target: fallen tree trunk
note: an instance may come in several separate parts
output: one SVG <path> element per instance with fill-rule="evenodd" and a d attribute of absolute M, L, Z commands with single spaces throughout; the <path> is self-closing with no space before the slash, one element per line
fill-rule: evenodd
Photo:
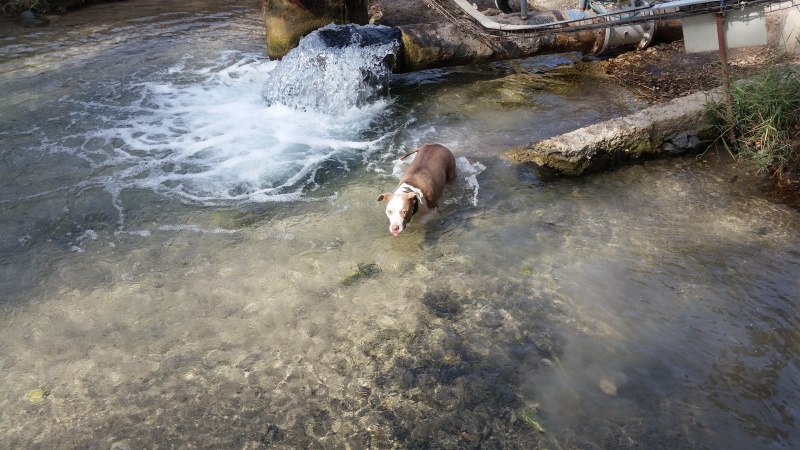
<path fill-rule="evenodd" d="M 701 92 L 647 108 L 631 115 L 610 120 L 507 151 L 501 156 L 517 163 L 529 163 L 545 169 L 547 173 L 571 176 L 577 176 L 605 169 L 616 163 L 634 161 L 653 156 L 676 156 L 689 152 L 699 152 L 710 137 L 708 126 L 711 122 L 705 115 L 705 105 L 710 95 L 719 102 L 719 94 Z"/>

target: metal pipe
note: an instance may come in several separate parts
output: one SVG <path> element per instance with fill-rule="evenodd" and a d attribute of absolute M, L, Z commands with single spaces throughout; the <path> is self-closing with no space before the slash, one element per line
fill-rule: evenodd
<path fill-rule="evenodd" d="M 639 49 L 647 48 L 652 41 L 655 34 L 656 21 L 637 24 L 633 24 L 610 27 L 606 29 L 604 44 L 602 48 L 598 53 L 602 53 L 605 49 L 626 45 L 636 44 Z"/>
<path fill-rule="evenodd" d="M 396 26 L 402 33 L 402 48 L 395 71 L 399 73 L 410 72 L 439 67 L 455 66 L 529 57 L 539 55 L 569 52 L 598 53 L 606 44 L 607 29 L 576 31 L 522 39 L 509 39 L 494 41 L 461 31 L 455 24 L 445 22 Z M 672 42 L 682 37 L 680 20 L 660 21 L 658 26 L 647 30 L 645 42 Z M 615 45 L 642 42 L 642 34 L 629 33 L 629 35 L 613 38 Z"/>
<path fill-rule="evenodd" d="M 528 7 L 527 0 L 520 0 L 520 9 L 521 7 L 520 13 L 521 17 L 523 20 L 527 20 L 528 16 Z"/>

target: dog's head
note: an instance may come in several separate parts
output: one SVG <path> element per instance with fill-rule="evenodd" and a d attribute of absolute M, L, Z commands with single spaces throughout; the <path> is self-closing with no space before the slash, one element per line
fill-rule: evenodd
<path fill-rule="evenodd" d="M 401 194 L 389 193 L 384 193 L 379 196 L 377 200 L 386 202 L 386 214 L 389 220 L 389 231 L 396 237 L 402 232 L 410 221 L 412 216 L 417 211 L 419 201 L 415 193 L 410 192 Z"/>

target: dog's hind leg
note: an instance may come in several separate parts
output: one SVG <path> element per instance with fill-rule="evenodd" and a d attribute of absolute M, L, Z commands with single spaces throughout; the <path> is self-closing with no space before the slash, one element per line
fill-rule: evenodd
<path fill-rule="evenodd" d="M 450 160 L 448 163 L 446 170 L 446 184 L 452 184 L 456 180 L 457 174 L 455 158 L 451 154 Z"/>

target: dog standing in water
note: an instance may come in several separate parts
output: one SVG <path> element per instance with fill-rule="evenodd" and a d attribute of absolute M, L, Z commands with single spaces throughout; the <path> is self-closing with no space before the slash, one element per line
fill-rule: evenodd
<path fill-rule="evenodd" d="M 437 207 L 446 184 L 452 183 L 456 177 L 456 162 L 453 153 L 442 145 L 433 143 L 429 143 L 402 156 L 400 161 L 412 154 L 416 153 L 417 155 L 401 178 L 399 187 L 392 193 L 383 193 L 378 197 L 378 201 L 386 201 L 386 214 L 389 219 L 389 231 L 396 237 L 403 231 L 415 213 L 420 212 L 424 213 Z"/>

